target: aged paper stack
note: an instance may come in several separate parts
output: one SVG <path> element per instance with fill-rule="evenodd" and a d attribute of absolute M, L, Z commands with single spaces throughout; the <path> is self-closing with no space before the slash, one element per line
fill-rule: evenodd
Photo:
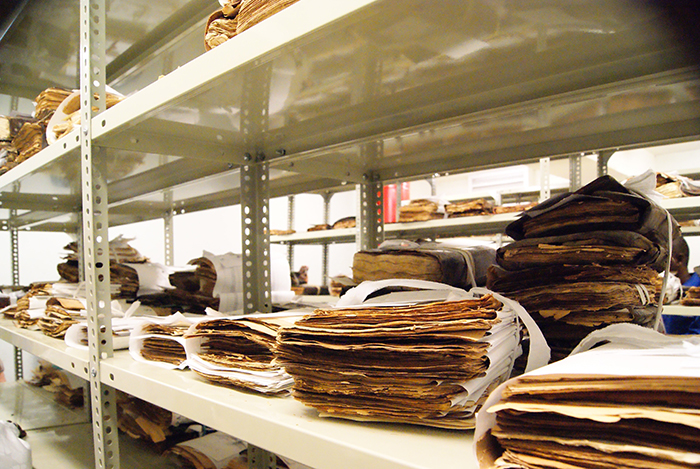
<path fill-rule="evenodd" d="M 283 326 L 290 326 L 305 314 L 297 312 L 285 312 L 270 314 L 257 314 L 242 316 L 207 319 L 192 325 L 185 335 L 185 344 L 188 366 L 201 376 L 214 383 L 251 390 L 267 394 L 276 394 L 288 392 L 292 383 L 292 379 L 279 364 L 274 362 L 277 331 Z"/>
<path fill-rule="evenodd" d="M 489 397 L 477 424 L 477 452 L 482 468 L 570 469 L 655 468 L 673 469 L 700 467 L 700 342 L 697 337 L 684 340 L 667 337 L 653 331 L 629 324 L 619 324 L 596 332 L 600 338 L 590 342 L 591 347 L 602 340 L 610 344 L 570 356 L 563 360 L 508 381 Z"/>
<path fill-rule="evenodd" d="M 165 368 L 175 368 L 182 369 L 187 366 L 187 357 L 184 336 L 192 324 L 203 319 L 187 317 L 180 313 L 176 313 L 165 317 L 143 317 L 140 323 L 135 326 L 130 335 L 129 342 L 129 353 L 135 360 L 159 365 Z"/>
<path fill-rule="evenodd" d="M 293 4 L 299 0 L 219 0 L 222 7 L 211 14 L 206 24 L 204 41 L 206 50 L 210 50 L 249 28 Z"/>
<path fill-rule="evenodd" d="M 473 286 L 485 286 L 488 267 L 496 262 L 496 250 L 488 246 L 459 247 L 444 243 L 417 243 L 409 241 L 401 241 L 400 243 L 384 244 L 380 248 L 359 251 L 354 254 L 352 267 L 353 279 L 356 283 L 396 278 L 416 279 L 442 283 L 461 288 L 467 289 Z"/>
<path fill-rule="evenodd" d="M 412 304 L 405 306 L 363 306 L 331 310 L 319 309 L 290 327 L 282 328 L 278 335 L 277 360 L 294 378 L 293 396 L 305 404 L 317 409 L 321 415 L 364 421 L 398 422 L 457 429 L 474 428 L 474 413 L 490 390 L 509 376 L 514 359 L 520 352 L 520 327 L 512 310 L 491 295 L 485 294 L 468 299 Z"/>
<path fill-rule="evenodd" d="M 680 233 L 676 222 L 660 207 L 651 201 L 629 190 L 610 177 L 604 176 L 575 192 L 558 195 L 529 210 L 507 227 L 506 233 L 517 241 L 497 249 L 497 264 L 489 268 L 488 287 L 518 301 L 537 321 L 553 351 L 552 360 L 564 358 L 589 332 L 610 324 L 625 322 L 653 326 L 658 313 L 658 301 L 661 284 L 659 273 L 665 269 L 668 250 L 669 227 L 674 233 Z"/>

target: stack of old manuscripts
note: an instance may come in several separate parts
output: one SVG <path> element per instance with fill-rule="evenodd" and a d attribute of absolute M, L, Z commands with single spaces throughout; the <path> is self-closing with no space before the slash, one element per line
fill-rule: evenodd
<path fill-rule="evenodd" d="M 35 108 L 34 115 L 36 122 L 26 122 L 18 131 L 12 142 L 12 146 L 16 149 L 17 155 L 12 164 L 18 164 L 28 159 L 39 152 L 47 145 L 46 136 L 46 129 L 48 121 L 53 115 L 63 100 L 69 96 L 71 92 L 67 90 L 59 88 L 52 87 L 44 90 L 35 98 Z"/>
<path fill-rule="evenodd" d="M 459 247 L 444 243 L 419 243 L 408 241 L 385 243 L 380 248 L 359 251 L 354 254 L 352 267 L 353 279 L 356 283 L 396 278 L 425 280 L 442 283 L 461 288 L 486 285 L 487 268 L 496 262 L 496 250 L 488 246 Z"/>
<path fill-rule="evenodd" d="M 16 148 L 13 144 L 13 141 L 18 134 L 23 125 L 29 123 L 33 123 L 37 120 L 30 116 L 14 115 L 9 116 L 0 116 L 0 174 L 2 174 L 18 164 L 17 160 L 18 152 Z"/>
<path fill-rule="evenodd" d="M 605 332 L 599 337 L 608 344 L 572 355 L 560 361 L 508 381 L 490 396 L 478 418 L 476 434 L 477 452 L 481 468 L 571 469 L 654 468 L 676 469 L 700 467 L 700 348 L 700 340 L 696 337 L 680 340 L 629 324 L 611 326 L 617 336 L 628 336 L 620 342 L 605 329 L 596 332 L 586 340 L 592 339 L 600 332 Z"/>
<path fill-rule="evenodd" d="M 700 287 L 694 286 L 695 287 L 690 287 L 686 290 L 684 295 L 682 299 L 680 300 L 680 304 L 684 306 L 700 306 Z"/>
<path fill-rule="evenodd" d="M 221 44 L 231 38 L 298 1 L 297 0 L 219 0 L 222 7 L 210 15 L 205 28 L 205 49 L 209 50 Z"/>
<path fill-rule="evenodd" d="M 428 199 L 416 199 L 411 201 L 406 205 L 404 205 L 399 208 L 399 222 L 409 222 L 424 221 L 436 219 L 441 219 L 445 218 L 445 208 L 444 203 L 436 200 Z"/>
<path fill-rule="evenodd" d="M 289 326 L 304 315 L 299 312 L 286 312 L 270 314 L 254 314 L 243 316 L 217 318 L 204 320 L 192 325 L 186 334 L 187 365 L 201 376 L 213 383 L 251 390 L 267 394 L 278 394 L 288 392 L 292 383 L 292 379 L 279 364 L 274 362 L 277 332 L 282 326 Z"/>
<path fill-rule="evenodd" d="M 494 205 L 492 201 L 482 198 L 477 199 L 450 203 L 445 205 L 445 210 L 447 214 L 448 218 L 492 214 L 494 210 Z"/>
<path fill-rule="evenodd" d="M 38 282 L 30 285 L 29 289 L 25 295 L 18 299 L 16 305 L 11 306 L 3 309 L 4 316 L 14 320 L 16 326 L 23 328 L 35 328 L 39 319 L 44 316 L 47 301 L 51 298 L 53 291 L 51 283 Z"/>
<path fill-rule="evenodd" d="M 50 337 L 59 338 L 63 338 L 67 330 L 70 326 L 86 319 L 86 307 L 83 299 L 74 298 L 54 297 L 47 299 L 44 315 L 38 319 L 37 325 L 42 332 Z"/>
<path fill-rule="evenodd" d="M 130 355 L 136 360 L 155 364 L 167 368 L 185 368 L 187 364 L 187 359 L 184 336 L 195 320 L 178 313 L 165 317 L 145 317 L 131 332 L 129 342 Z"/>
<path fill-rule="evenodd" d="M 320 415 L 363 421 L 397 422 L 456 429 L 473 429 L 475 412 L 492 389 L 509 377 L 515 357 L 520 353 L 520 328 L 513 310 L 489 293 L 464 299 L 411 304 L 403 306 L 361 306 L 337 309 L 319 309 L 290 327 L 282 328 L 278 335 L 277 360 L 294 378 L 293 396 L 301 402 L 318 410 Z"/>
<path fill-rule="evenodd" d="M 139 277 L 137 271 L 127 264 L 143 264 L 149 262 L 147 258 L 128 243 L 132 240 L 118 236 L 109 242 L 110 256 L 110 283 L 119 287 L 117 292 L 112 293 L 113 298 L 134 298 L 139 288 Z M 64 257 L 65 261 L 56 266 L 61 279 L 70 283 L 76 283 L 80 281 L 78 242 L 71 242 L 63 248 L 69 252 Z"/>
<path fill-rule="evenodd" d="M 603 176 L 575 192 L 556 196 L 529 210 L 506 228 L 506 233 L 517 241 L 497 249 L 497 264 L 489 268 L 487 286 L 519 302 L 537 321 L 553 351 L 552 360 L 563 358 L 591 331 L 613 323 L 630 322 L 653 327 L 656 320 L 660 287 L 659 272 L 664 270 L 667 258 L 669 228 L 675 234 L 679 233 L 677 223 L 661 207 L 629 190 L 608 176 Z"/>

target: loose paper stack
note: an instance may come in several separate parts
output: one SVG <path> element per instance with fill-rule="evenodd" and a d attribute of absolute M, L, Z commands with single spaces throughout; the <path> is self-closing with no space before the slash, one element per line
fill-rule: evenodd
<path fill-rule="evenodd" d="M 492 389 L 509 376 L 514 360 L 520 353 L 520 327 L 513 309 L 488 293 L 461 300 L 418 303 L 402 306 L 359 306 L 352 308 L 329 310 L 319 309 L 293 326 L 282 329 L 278 335 L 277 360 L 294 378 L 293 394 L 295 398 L 319 411 L 321 416 L 331 416 L 355 420 L 397 422 L 458 429 L 473 428 L 475 412 Z"/>
<path fill-rule="evenodd" d="M 179 313 L 164 317 L 144 317 L 142 322 L 136 325 L 131 333 L 129 343 L 129 350 L 131 355 L 135 360 L 156 364 L 163 367 L 184 369 L 187 365 L 187 359 L 184 335 L 192 324 L 200 320 L 187 317 Z"/>
<path fill-rule="evenodd" d="M 288 393 L 293 380 L 278 363 L 274 362 L 277 331 L 281 326 L 290 326 L 306 312 L 286 312 L 270 314 L 260 314 L 204 320 L 193 325 L 186 334 L 187 362 L 190 368 L 211 382 L 219 384 L 242 388 L 268 394 Z"/>
<path fill-rule="evenodd" d="M 43 317 L 39 318 L 37 323 L 40 330 L 45 334 L 51 337 L 58 338 L 63 338 L 67 329 L 72 325 L 86 319 L 86 309 L 84 300 L 76 298 L 66 298 L 54 296 L 47 300 L 45 312 Z"/>
<path fill-rule="evenodd" d="M 606 469 L 617 468 L 700 468 L 700 340 L 696 337 L 684 340 L 667 337 L 648 329 L 629 324 L 618 324 L 596 332 L 587 338 L 590 347 L 604 341 L 609 344 L 570 356 L 563 360 L 508 381 L 490 396 L 480 415 L 475 436 L 481 468 L 567 469 L 572 468 Z"/>
<path fill-rule="evenodd" d="M 590 332 L 606 325 L 623 322 L 653 326 L 657 317 L 661 282 L 659 274 L 666 266 L 669 224 L 674 235 L 680 233 L 676 222 L 658 205 L 626 188 L 608 176 L 603 176 L 575 192 L 560 194 L 530 209 L 506 228 L 506 233 L 517 241 L 497 249 L 496 265 L 489 267 L 487 286 L 519 302 L 537 321 L 553 351 L 552 360 L 562 359 Z"/>

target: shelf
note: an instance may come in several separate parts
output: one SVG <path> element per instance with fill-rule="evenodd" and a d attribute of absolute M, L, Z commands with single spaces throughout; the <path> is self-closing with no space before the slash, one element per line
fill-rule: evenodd
<path fill-rule="evenodd" d="M 334 229 L 315 231 L 311 231 L 295 233 L 288 235 L 278 235 L 270 237 L 270 242 L 282 244 L 307 244 L 330 243 L 342 243 L 355 242 L 357 232 L 357 228 L 346 228 L 342 229 Z"/>
<path fill-rule="evenodd" d="M 700 307 L 694 306 L 668 305 L 663 306 L 663 314 L 666 315 L 691 316 L 700 316 Z"/>
<path fill-rule="evenodd" d="M 497 234 L 503 233 L 507 225 L 519 217 L 519 212 L 493 215 L 483 215 L 449 218 L 421 222 L 395 223 L 385 225 L 385 233 L 387 237 L 394 238 L 424 236 L 437 238 Z"/>
<path fill-rule="evenodd" d="M 682 197 L 678 198 L 672 198 L 662 199 L 661 206 L 668 210 L 677 220 L 682 221 L 700 218 L 700 197 Z"/>
<path fill-rule="evenodd" d="M 241 439 L 264 449 L 318 469 L 393 468 L 454 468 L 473 469 L 477 468 L 472 445 L 473 432 L 455 431 L 404 425 L 363 423 L 318 417 L 315 411 L 288 397 L 268 397 L 208 384 L 191 371 L 173 371 L 134 361 L 126 352 L 117 352 L 113 358 L 103 360 L 101 364 L 103 382 L 113 387 Z"/>
<path fill-rule="evenodd" d="M 360 467 L 387 468 L 436 468 L 449 467 L 469 469 L 477 467 L 472 451 L 472 433 L 404 425 L 362 423 L 318 417 L 315 411 L 289 397 L 269 397 L 209 384 L 190 371 L 167 370 L 135 361 L 127 351 L 116 351 L 113 357 L 101 361 L 102 382 L 120 390 L 265 449 L 319 469 L 348 469 Z M 0 323 L 0 338 L 83 378 L 87 378 L 87 352 L 67 347 L 63 340 L 51 338 L 38 331 L 31 331 L 14 327 L 9 320 L 3 319 Z"/>
<path fill-rule="evenodd" d="M 0 322 L 0 339 L 5 341 L 39 358 L 47 361 L 83 379 L 88 379 L 88 350 L 80 350 L 67 346 L 63 340 L 51 338 L 39 331 L 19 328 L 15 327 L 11 320 L 2 318 Z"/>
<path fill-rule="evenodd" d="M 303 0 L 208 52 L 202 54 L 137 91 L 93 120 L 94 145 L 105 150 L 95 160 L 106 169 L 112 226 L 162 217 L 171 210 L 179 213 L 234 204 L 240 199 L 238 166 L 248 163 L 245 154 L 264 155 L 271 168 L 271 196 L 323 190 L 366 181 L 368 176 L 385 181 L 531 161 L 543 157 L 696 138 L 700 127 L 700 97 L 691 91 L 700 84 L 696 65 L 680 44 L 670 41 L 656 25 L 660 14 L 620 2 L 599 8 L 596 3 L 551 3 L 545 8 L 529 4 L 514 4 L 497 13 L 486 4 L 452 3 L 436 6 L 416 0 L 349 0 L 339 5 L 320 0 Z M 79 202 L 77 130 L 0 178 L 2 207 L 21 211 L 9 224 L 35 230 L 78 229 L 74 214 Z M 251 123 L 240 116 L 265 108 L 265 118 Z M 249 103 L 249 95 L 270 96 L 267 103 Z M 185 45 L 175 41 L 162 47 L 168 52 Z M 201 33 L 182 35 L 188 41 L 202 41 Z M 39 199 L 49 202 L 43 210 L 35 210 Z"/>

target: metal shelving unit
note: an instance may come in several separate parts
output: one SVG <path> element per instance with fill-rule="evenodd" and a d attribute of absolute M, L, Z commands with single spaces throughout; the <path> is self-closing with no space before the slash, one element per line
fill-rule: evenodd
<path fill-rule="evenodd" d="M 239 203 L 245 210 L 250 266 L 250 308 L 265 309 L 270 287 L 263 284 L 269 264 L 268 198 L 359 185 L 362 198 L 358 232 L 361 246 L 373 246 L 387 232 L 406 228 L 381 224 L 381 185 L 445 172 L 475 170 L 584 152 L 601 152 L 695 139 L 700 136 L 700 78 L 692 50 L 667 36 L 666 16 L 630 1 L 520 2 L 496 8 L 489 2 L 402 0 L 303 0 L 212 50 L 177 62 L 178 52 L 202 41 L 204 16 L 190 15 L 192 27 L 175 36 L 162 33 L 174 16 L 195 2 L 172 3 L 176 12 L 160 24 L 150 25 L 120 59 L 101 52 L 107 84 L 113 79 L 126 88 L 132 64 L 155 65 L 164 76 L 129 93 L 126 100 L 92 117 L 84 108 L 88 123 L 0 177 L 0 222 L 9 229 L 79 232 L 84 223 L 96 222 L 98 229 Z M 321 469 L 351 467 L 402 468 L 475 467 L 470 434 L 395 425 L 376 425 L 321 419 L 291 399 L 264 398 L 206 384 L 187 372 L 166 372 L 134 362 L 105 342 L 83 357 L 28 332 L 2 324 L 0 337 L 88 379 L 100 397 L 117 388 L 232 434 L 258 447 Z M 103 403 L 95 404 L 96 465 L 118 467 L 118 451 L 112 450 L 101 425 Z M 102 322 L 103 289 L 95 285 L 91 315 Z M 110 42 L 110 15 L 92 29 Z M 98 168 L 97 191 L 85 187 L 84 174 Z M 466 220 L 425 226 L 424 230 L 449 230 Z M 96 51 L 81 39 L 73 47 Z M 101 246 L 93 234 L 87 250 Z M 80 60 L 80 75 L 92 71 Z M 111 8 L 129 7 L 115 0 Z"/>

